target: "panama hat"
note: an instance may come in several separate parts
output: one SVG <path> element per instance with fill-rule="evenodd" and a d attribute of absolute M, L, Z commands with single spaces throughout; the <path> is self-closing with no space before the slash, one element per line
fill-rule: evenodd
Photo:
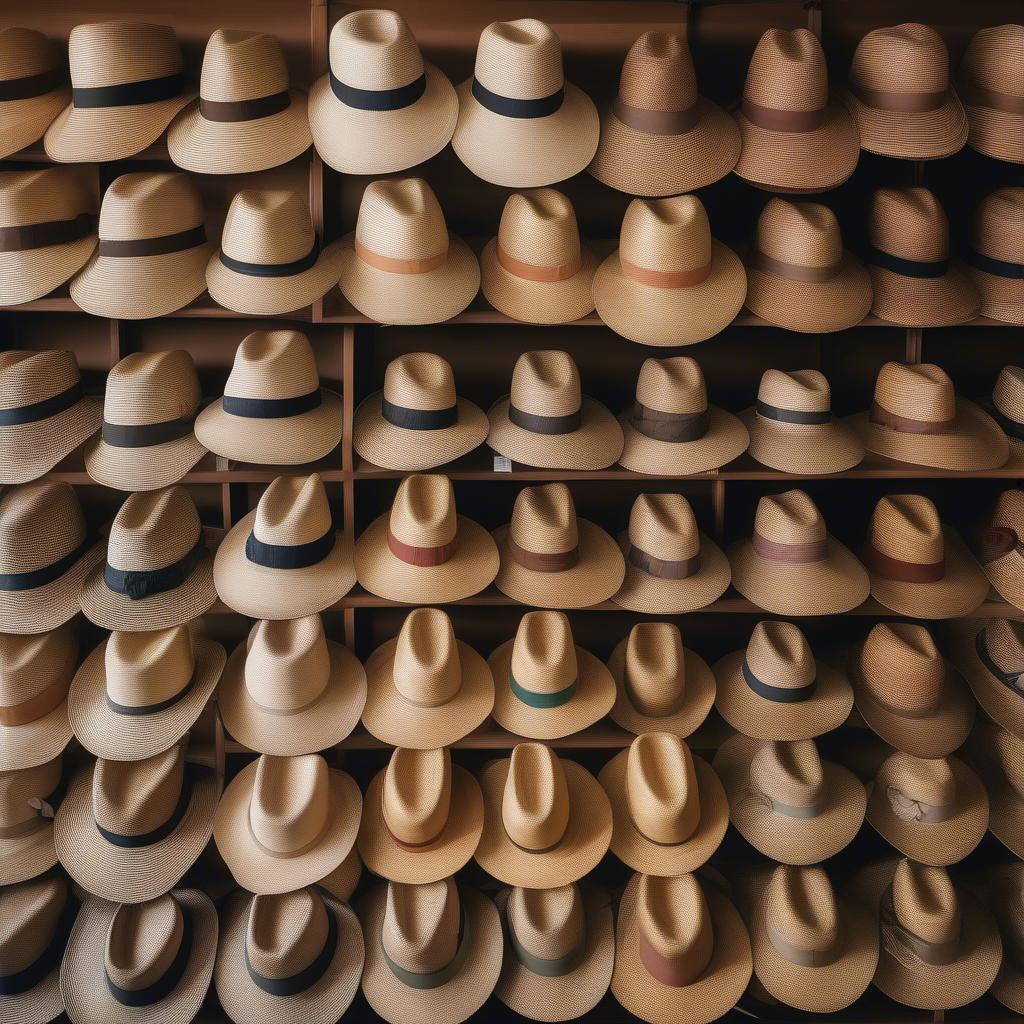
<path fill-rule="evenodd" d="M 601 263 L 594 278 L 594 298 L 598 314 L 615 332 L 632 341 L 652 346 L 680 346 L 704 341 L 723 330 L 741 310 L 746 292 L 746 274 L 737 254 L 712 237 L 705 207 L 695 195 L 653 200 L 634 199 L 627 208 L 620 231 L 619 248 Z"/>
<path fill-rule="evenodd" d="M 591 653 L 574 644 L 571 625 L 563 612 L 545 610 L 528 612 L 521 618 L 515 638 L 502 644 L 490 655 L 489 664 L 495 683 L 494 718 L 498 725 L 512 733 L 532 739 L 552 740 L 575 734 L 598 722 L 609 712 L 615 699 L 614 681 L 605 665 Z"/>
<path fill-rule="evenodd" d="M 363 866 L 356 845 L 338 867 L 317 882 L 317 886 L 341 902 L 349 903 L 362 877 Z"/>
<path fill-rule="evenodd" d="M 313 227 L 307 203 L 296 192 L 285 189 L 241 190 L 231 201 L 224 224 L 220 248 L 210 258 L 206 268 L 206 284 L 212 299 L 227 309 L 242 313 L 273 316 L 301 309 L 321 298 L 336 284 L 341 271 L 342 249 L 340 242 L 323 245 Z"/>
<path fill-rule="evenodd" d="M 864 820 L 867 798 L 864 786 L 851 771 L 836 763 L 822 760 L 814 740 L 765 741 L 736 734 L 724 742 L 711 763 L 727 791 L 732 824 L 757 851 L 781 863 L 800 865 L 816 864 L 842 851 L 856 836 Z"/>
<path fill-rule="evenodd" d="M 494 184 L 516 188 L 545 186 L 564 180 L 584 170 L 593 158 L 599 142 L 600 122 L 594 102 L 577 87 L 564 79 L 560 38 L 547 24 L 533 18 L 488 24 L 479 37 L 473 77 L 458 85 L 459 116 L 451 143 L 456 154 L 475 176 Z"/>
<path fill-rule="evenodd" d="M 1001 369 L 992 393 L 992 415 L 1006 435 L 1009 447 L 1009 458 L 1007 464 L 1019 465 L 1024 464 L 1024 366 L 1006 365 Z"/>
<path fill-rule="evenodd" d="M 359 854 L 365 866 L 383 878 L 402 883 L 425 883 L 437 881 L 453 875 L 470 861 L 477 847 L 483 827 L 483 801 L 479 784 L 467 770 L 454 764 L 447 748 L 425 750 L 396 748 L 392 753 L 387 766 L 375 775 L 367 788 L 358 841 Z"/>
<path fill-rule="evenodd" d="M 363 927 L 366 954 L 361 989 L 372 1010 L 390 1024 L 418 1024 L 425 1019 L 441 1024 L 459 1024 L 477 1012 L 493 992 L 501 970 L 503 946 L 502 929 L 498 911 L 489 898 L 448 878 L 419 886 L 392 882 L 369 891 L 357 907 Z"/>
<path fill-rule="evenodd" d="M 363 935 L 352 908 L 312 886 L 285 894 L 253 895 L 242 891 L 233 893 L 223 910 L 214 982 L 220 1005 L 234 1024 L 253 1024 L 271 1019 L 282 1024 L 335 1024 L 345 1013 L 358 990 L 364 955 Z"/>
<path fill-rule="evenodd" d="M 621 455 L 623 443 L 622 429 L 614 416 L 604 405 L 581 393 L 580 375 L 576 363 L 568 352 L 553 350 L 524 352 L 517 360 L 513 371 L 510 394 L 498 400 L 488 412 L 490 428 L 486 443 L 497 452 L 524 465 L 554 469 L 597 470 L 612 466 Z"/>
<path fill-rule="evenodd" d="M 743 145 L 735 171 L 738 176 L 760 188 L 776 192 L 816 193 L 834 189 L 854 173 L 859 157 L 859 138 L 856 123 L 842 104 L 830 98 L 826 60 L 820 40 L 805 27 L 790 31 L 771 27 L 761 37 L 752 56 L 744 86 L 741 105 L 735 114 Z"/>
<path fill-rule="evenodd" d="M 421 177 L 372 181 L 363 192 L 355 230 L 340 239 L 340 290 L 347 300 L 360 312 L 372 320 L 390 324 L 430 324 L 447 320 L 463 311 L 476 295 L 481 281 L 477 257 L 462 239 L 449 234 L 442 209 L 429 185 Z"/>
<path fill-rule="evenodd" d="M 988 527 L 982 535 L 981 546 L 982 565 L 987 578 L 1002 599 L 1017 607 L 1024 605 L 1024 547 L 1024 490 L 1013 488 L 1001 492 L 999 496 Z"/>
<path fill-rule="evenodd" d="M 1002 966 L 990 992 L 1002 1004 L 1017 1014 L 1024 1014 L 1024 969 L 1020 966 L 1024 960 L 1024 866 L 1019 861 L 1001 866 L 985 874 L 990 907 L 998 922 L 1003 949 Z"/>
<path fill-rule="evenodd" d="M 484 797 L 484 829 L 474 857 L 483 870 L 505 884 L 539 888 L 554 888 L 577 881 L 597 866 L 609 848 L 613 832 L 612 813 L 608 798 L 598 781 L 578 763 L 561 759 L 551 748 L 541 743 L 529 742 L 515 745 L 510 757 L 493 761 L 484 766 L 479 779 Z"/>
<path fill-rule="evenodd" d="M 366 676 L 358 659 L 342 644 L 326 639 L 320 615 L 313 614 L 293 619 L 257 621 L 251 629 L 246 640 L 232 651 L 218 689 L 218 706 L 229 734 L 247 747 L 262 753 L 289 755 L 311 753 L 334 746 L 347 737 L 358 723 L 366 697 Z"/>
<path fill-rule="evenodd" d="M 135 491 L 160 489 L 179 482 L 208 451 L 194 434 L 194 423 L 202 398 L 199 379 L 189 351 L 132 352 L 116 364 L 107 375 L 101 433 L 85 447 L 85 465 L 91 477 L 99 483 L 122 490 Z"/>
<path fill-rule="evenodd" d="M 55 43 L 40 32 L 24 28 L 10 27 L 0 30 L 0 119 L 0 159 L 4 159 L 40 140 L 45 131 L 71 98 L 63 56 Z"/>
<path fill-rule="evenodd" d="M 957 90 L 965 106 L 969 128 L 967 143 L 974 149 L 993 158 L 1018 163 L 1024 162 L 1024 92 L 1011 71 L 1024 56 L 1024 27 L 1019 24 L 1005 24 L 979 29 L 971 39 L 960 64 L 957 79 Z"/>
<path fill-rule="evenodd" d="M 336 526 L 321 477 L 314 473 L 307 477 L 278 476 L 263 493 L 255 510 L 243 517 L 228 533 L 218 550 L 214 565 L 214 578 L 219 598 L 233 610 L 253 618 L 288 619 L 317 613 L 339 601 L 355 585 L 351 541 Z"/>
<path fill-rule="evenodd" d="M 49 870 L 58 862 L 54 841 L 54 813 L 64 795 L 65 784 L 62 774 L 62 757 L 58 757 L 31 768 L 0 771 L 0 887 L 29 880 Z"/>
<path fill-rule="evenodd" d="M 966 679 L 977 701 L 988 716 L 1003 728 L 1024 740 L 1024 623 L 1004 618 L 994 618 L 985 620 L 962 620 L 951 624 L 951 650 L 957 667 Z"/>
<path fill-rule="evenodd" d="M 845 674 L 817 661 L 804 634 L 794 623 L 764 619 L 754 627 L 745 650 L 732 652 L 715 663 L 713 670 L 717 689 L 714 703 L 722 717 L 734 728 L 745 735 L 764 740 L 791 741 L 813 738 L 838 728 L 845 723 L 853 707 L 853 690 Z"/>
<path fill-rule="evenodd" d="M 137 631 L 161 629 L 186 622 L 208 611 L 218 597 L 214 586 L 212 549 L 220 538 L 220 531 L 202 526 L 192 495 L 179 485 L 156 491 L 133 493 L 126 499 L 113 520 L 106 542 L 101 542 L 93 564 L 83 582 L 80 597 L 82 609 L 91 621 L 105 629 Z"/>
<path fill-rule="evenodd" d="M 1024 325 L 1024 260 L 1020 256 L 1024 241 L 1024 188 L 1000 188 L 981 200 L 973 215 L 969 244 L 962 253 L 967 273 L 981 294 L 981 315 L 1007 323 Z M 1022 128 L 1024 126 L 1024 97 L 1021 101 Z"/>
<path fill-rule="evenodd" d="M 997 839 L 1019 859 L 1024 859 L 1024 740 L 998 725 L 979 718 L 965 749 L 972 766 L 983 779 L 988 792 L 989 805 L 988 828 Z"/>
<path fill-rule="evenodd" d="M 388 10 L 359 10 L 350 12 L 334 24 L 329 41 L 329 72 L 313 84 L 309 98 L 309 119 L 316 150 L 327 165 L 343 173 L 359 175 L 391 174 L 420 163 L 439 153 L 451 139 L 458 115 L 458 101 L 453 86 L 438 68 L 424 60 L 406 21 L 396 12 Z"/>
<path fill-rule="evenodd" d="M 635 196 L 663 196 L 692 191 L 721 179 L 733 169 L 740 154 L 740 135 L 728 114 L 716 104 L 699 94 L 695 70 L 685 35 L 655 30 L 642 33 L 630 47 L 623 64 L 616 99 L 601 112 L 601 137 L 596 154 L 588 170 L 598 181 Z"/>
<path fill-rule="evenodd" d="M 189 1024 L 198 1013 L 211 983 L 217 947 L 219 916 L 209 896 L 194 889 L 177 889 L 142 905 L 120 905 L 92 897 L 82 905 L 69 939 L 60 974 L 60 988 L 71 1024 L 89 1024 L 100 1019 L 114 1024 L 140 1024 L 151 1019 L 166 1024 Z"/>

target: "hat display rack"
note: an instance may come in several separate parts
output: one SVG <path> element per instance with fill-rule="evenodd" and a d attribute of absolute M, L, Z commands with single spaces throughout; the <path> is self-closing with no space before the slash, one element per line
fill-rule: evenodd
<path fill-rule="evenodd" d="M 0 705 L 40 692 L 16 660 L 28 651 L 46 675 L 76 676 L 67 703 L 33 721 L 30 740 L 0 716 L 0 814 L 21 791 L 3 776 L 25 767 L 43 832 L 33 846 L 0 830 L 0 906 L 32 946 L 32 912 L 59 937 L 81 903 L 62 971 L 10 1001 L 14 1020 L 135 1020 L 161 966 L 124 957 L 124 933 L 158 937 L 180 980 L 157 998 L 168 1022 L 560 1020 L 871 1020 L 881 1024 L 1002 1024 L 1024 1010 L 1024 718 L 1016 705 L 1024 659 L 1024 574 L 1018 570 L 1024 482 L 1024 294 L 993 272 L 1022 260 L 1024 108 L 997 72 L 1005 39 L 977 32 L 1021 20 L 1013 0 L 700 2 L 396 0 L 339 41 L 338 23 L 372 6 L 320 0 L 188 5 L 156 0 L 144 20 L 174 29 L 185 78 L 114 134 L 55 82 L 34 116 L 57 120 L 35 133 L 17 120 L 0 172 L 73 173 L 61 198 L 113 248 L 71 251 L 52 291 L 40 262 L 0 263 L 0 407 L 7 376 L 41 400 L 81 376 L 58 440 L 13 439 L 0 475 L 0 552 L 47 530 L 36 518 L 73 498 L 17 494 L 23 482 L 70 485 L 85 520 L 45 542 L 78 552 L 50 599 L 14 612 L 0 638 Z M 886 27 L 921 20 L 936 30 L 901 27 L 928 83 L 943 42 L 963 105 L 949 95 L 893 133 Z M 64 53 L 76 25 L 142 19 L 132 0 L 11 2 L 0 27 L 41 31 Z M 666 267 L 636 265 L 682 222 L 707 245 L 710 279 L 676 300 L 651 284 Z M 364 44 L 384 39 L 398 77 L 422 66 L 421 98 L 375 122 Z M 529 119 L 502 106 L 520 44 L 539 54 L 522 110 L 562 84 L 562 104 L 530 143 Z M 124 37 L 171 79 L 174 45 L 142 24 Z M 90 85 L 104 85 L 102 24 L 70 56 Z M 173 256 L 132 246 L 132 226 L 150 223 L 185 240 Z M 133 600 L 131 578 L 183 569 L 173 593 Z M 787 252 L 842 268 L 783 280 Z M 160 706 L 137 731 L 118 700 Z M 921 284 L 913 268 L 949 256 L 949 269 Z M 294 274 L 251 276 L 252 262 L 295 264 Z M 45 39 L 8 41 L 51 62 Z M 693 92 L 692 110 L 665 110 L 664 98 Z M 587 938 L 568 952 L 555 920 Z M 117 447 L 135 426 L 156 443 Z M 660 60 L 672 81 L 650 84 Z"/>

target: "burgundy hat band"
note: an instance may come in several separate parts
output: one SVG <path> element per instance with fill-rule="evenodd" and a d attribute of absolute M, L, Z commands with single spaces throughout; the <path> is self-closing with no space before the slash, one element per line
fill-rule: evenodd
<path fill-rule="evenodd" d="M 948 432 L 955 425 L 956 417 L 943 420 L 928 421 L 900 416 L 887 410 L 876 399 L 872 404 L 870 412 L 870 419 L 872 423 L 888 427 L 898 432 L 916 434 L 940 434 Z"/>
<path fill-rule="evenodd" d="M 755 531 L 752 537 L 752 546 L 755 553 L 766 560 L 780 563 L 801 564 L 817 562 L 825 559 L 827 555 L 827 538 L 798 544 L 787 544 L 769 540 Z"/>
<path fill-rule="evenodd" d="M 540 572 L 561 572 L 573 568 L 579 561 L 579 545 L 563 552 L 549 553 L 533 552 L 521 547 L 512 537 L 509 532 L 507 543 L 510 557 L 519 565 L 528 570 Z"/>
<path fill-rule="evenodd" d="M 932 583 L 940 581 L 945 578 L 946 566 L 944 558 L 932 563 L 917 563 L 894 558 L 879 551 L 869 539 L 865 544 L 862 554 L 862 561 L 870 571 L 883 578 L 899 582 L 916 583 Z"/>

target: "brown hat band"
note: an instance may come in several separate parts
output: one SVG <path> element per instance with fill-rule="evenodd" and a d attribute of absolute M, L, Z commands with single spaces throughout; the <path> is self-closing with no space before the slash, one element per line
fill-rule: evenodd
<path fill-rule="evenodd" d="M 508 254 L 498 241 L 496 245 L 496 257 L 499 264 L 512 275 L 521 279 L 542 283 L 553 283 L 570 279 L 578 273 L 582 266 L 582 257 L 578 255 L 563 264 L 555 266 L 541 266 L 521 261 Z"/>
<path fill-rule="evenodd" d="M 657 578 L 671 580 L 681 580 L 694 575 L 699 571 L 701 562 L 699 552 L 688 559 L 680 560 L 667 560 L 659 558 L 631 544 L 628 553 L 628 560 L 630 565 Z"/>
<path fill-rule="evenodd" d="M 965 103 L 972 106 L 980 106 L 1024 117 L 1024 96 L 1014 95 L 985 87 L 973 81 L 964 80 L 958 83 L 958 90 Z"/>
<path fill-rule="evenodd" d="M 928 92 L 898 92 L 886 90 L 878 90 L 850 83 L 849 88 L 854 96 L 867 106 L 882 110 L 903 113 L 923 113 L 941 108 L 946 101 L 949 94 L 948 90 Z"/>
<path fill-rule="evenodd" d="M 573 568 L 579 562 L 579 549 L 578 545 L 564 552 L 548 553 L 533 552 L 523 548 L 515 541 L 509 532 L 507 539 L 507 544 L 510 557 L 519 565 L 528 570 L 540 572 L 561 572 Z"/>
<path fill-rule="evenodd" d="M 710 276 L 712 267 L 710 262 L 706 265 L 688 270 L 676 271 L 661 271 L 639 266 L 631 262 L 622 255 L 620 250 L 619 257 L 622 270 L 625 276 L 639 283 L 658 288 L 681 288 L 697 286 Z"/>
<path fill-rule="evenodd" d="M 757 398 L 755 409 L 758 417 L 786 423 L 805 425 L 818 425 L 830 423 L 833 418 L 830 409 L 813 411 L 790 409 L 772 405 Z"/>
<path fill-rule="evenodd" d="M 38 97 L 54 90 L 63 85 L 66 79 L 65 70 L 61 65 L 40 73 L 28 76 L 0 81 L 0 102 L 7 102 Z"/>
<path fill-rule="evenodd" d="M 1016 694 L 1024 697 L 1024 671 L 1018 672 L 1007 672 L 1003 670 L 996 664 L 989 651 L 984 628 L 977 633 L 975 640 L 975 649 L 979 659 L 986 670 Z"/>
<path fill-rule="evenodd" d="M 387 532 L 387 539 L 388 547 L 392 554 L 404 563 L 419 567 L 430 567 L 440 565 L 450 560 L 457 550 L 457 536 L 450 541 L 443 545 L 427 547 L 416 546 L 407 544 L 395 537 L 389 528 Z"/>
<path fill-rule="evenodd" d="M 83 212 L 70 219 L 14 226 L 0 227 L 0 252 L 15 252 L 65 244 L 84 238 L 96 230 L 97 216 L 90 212 Z"/>
<path fill-rule="evenodd" d="M 786 279 L 802 283 L 822 283 L 834 279 L 840 271 L 842 265 L 841 261 L 827 266 L 815 267 L 795 264 L 775 259 L 759 249 L 755 250 L 749 263 L 750 268 L 775 275 Z"/>
<path fill-rule="evenodd" d="M 628 104 L 618 95 L 613 104 L 613 112 L 620 121 L 639 132 L 652 135 L 671 136 L 684 134 L 692 130 L 699 120 L 699 104 L 680 110 L 658 110 L 639 107 Z"/>
<path fill-rule="evenodd" d="M 100 238 L 97 249 L 98 255 L 108 257 L 144 257 L 167 254 L 191 249 L 206 243 L 205 227 L 201 224 L 186 230 L 163 236 L 128 240 L 111 240 Z"/>
<path fill-rule="evenodd" d="M 531 413 L 518 408 L 510 401 L 508 408 L 508 418 L 511 423 L 529 432 L 546 435 L 561 435 L 570 433 L 580 428 L 582 421 L 582 409 L 577 409 L 570 413 L 560 416 L 553 416 Z"/>
<path fill-rule="evenodd" d="M 948 820 L 955 814 L 956 808 L 953 804 L 941 805 L 932 804 L 909 797 L 897 787 L 891 785 L 886 787 L 886 797 L 894 814 L 901 820 L 928 823 L 940 823 Z"/>
<path fill-rule="evenodd" d="M 1011 552 L 1024 553 L 1024 547 L 1014 529 L 1002 526 L 992 526 L 985 530 L 982 536 L 980 548 L 980 559 L 983 564 L 987 564 L 998 559 Z"/>
<path fill-rule="evenodd" d="M 741 107 L 743 115 L 754 125 L 768 131 L 800 133 L 811 132 L 821 127 L 825 118 L 825 108 L 806 111 L 788 110 L 768 107 L 755 103 L 744 96 Z"/>
<path fill-rule="evenodd" d="M 881 935 L 884 947 L 888 953 L 901 959 L 908 952 L 920 960 L 932 966 L 943 966 L 954 962 L 960 954 L 960 939 L 938 943 L 930 942 L 911 933 L 899 923 L 894 909 L 891 885 L 889 889 L 883 896 L 880 906 Z"/>
<path fill-rule="evenodd" d="M 772 947 L 788 962 L 799 966 L 819 968 L 833 964 L 837 958 L 835 944 L 824 948 L 811 949 L 796 945 L 780 934 L 770 921 L 765 921 L 765 930 Z"/>
<path fill-rule="evenodd" d="M 875 400 L 872 404 L 870 412 L 870 421 L 875 424 L 888 427 L 898 432 L 917 434 L 941 434 L 950 431 L 955 424 L 956 416 L 943 420 L 934 420 L 928 421 L 900 416 L 887 410 Z"/>
<path fill-rule="evenodd" d="M 796 544 L 789 544 L 770 540 L 754 531 L 752 538 L 752 546 L 755 553 L 769 561 L 794 564 L 812 563 L 824 560 L 827 555 L 827 538 Z"/>
<path fill-rule="evenodd" d="M 287 89 L 277 93 L 252 99 L 233 101 L 216 101 L 199 98 L 199 112 L 206 121 L 229 123 L 249 121 L 261 119 L 283 111 L 290 105 L 290 95 Z"/>
<path fill-rule="evenodd" d="M 916 583 L 932 583 L 940 581 L 945 577 L 946 566 L 944 558 L 932 563 L 916 563 L 895 558 L 880 552 L 869 539 L 865 544 L 862 554 L 862 561 L 870 571 L 883 578 L 899 582 Z"/>
<path fill-rule="evenodd" d="M 441 252 L 429 257 L 421 259 L 400 259 L 384 256 L 366 247 L 359 239 L 354 238 L 354 250 L 361 261 L 376 269 L 391 273 L 410 275 L 428 273 L 444 265 L 447 260 L 448 252 L 447 246 Z"/>
<path fill-rule="evenodd" d="M 651 408 L 636 400 L 629 421 L 630 425 L 639 432 L 650 439 L 672 443 L 684 443 L 701 439 L 706 435 L 710 427 L 710 414 L 707 408 L 695 413 L 673 413 Z"/>
<path fill-rule="evenodd" d="M 66 699 L 68 684 L 65 679 L 59 678 L 28 700 L 14 705 L 0 706 L 0 726 L 21 726 L 38 720 L 57 708 Z"/>
<path fill-rule="evenodd" d="M 694 972 L 692 963 L 686 963 L 680 958 L 667 957 L 656 951 L 641 931 L 638 937 L 638 947 L 639 959 L 649 974 L 662 984 L 675 988 L 685 987 L 693 982 L 704 971 Z"/>

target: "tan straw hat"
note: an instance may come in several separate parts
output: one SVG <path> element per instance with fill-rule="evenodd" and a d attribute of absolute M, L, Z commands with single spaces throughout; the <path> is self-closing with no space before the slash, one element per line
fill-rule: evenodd
<path fill-rule="evenodd" d="M 158 140 L 175 116 L 196 94 L 186 89 L 182 54 L 174 30 L 168 26 L 125 21 L 110 21 L 74 26 L 68 39 L 72 88 L 71 102 L 56 118 L 43 136 L 47 157 L 61 163 L 123 160 L 141 152 Z"/>
<path fill-rule="evenodd" d="M 349 854 L 338 867 L 317 882 L 318 887 L 325 890 L 328 894 L 343 903 L 349 903 L 362 878 L 363 866 L 357 847 L 353 846 Z"/>
<path fill-rule="evenodd" d="M 580 608 L 606 601 L 621 587 L 625 572 L 624 558 L 614 539 L 590 520 L 577 519 L 571 492 L 563 482 L 523 488 L 516 497 L 510 523 L 500 527 L 493 533 L 501 558 L 501 566 L 494 583 L 501 592 L 523 604 L 553 608 Z"/>
<path fill-rule="evenodd" d="M 445 321 L 463 311 L 476 295 L 481 281 L 477 257 L 462 239 L 449 234 L 439 202 L 427 182 L 420 178 L 375 180 L 366 187 L 361 200 L 355 230 L 340 239 L 340 290 L 347 300 L 369 319 L 389 324 L 430 324 Z"/>
<path fill-rule="evenodd" d="M 628 50 L 622 67 L 617 97 L 602 111 L 600 144 L 588 171 L 601 182 L 634 196 L 663 196 L 692 191 L 718 181 L 733 169 L 740 154 L 740 134 L 724 109 L 699 94 L 695 70 L 685 35 L 655 30 L 641 34 Z"/>
<path fill-rule="evenodd" d="M 483 295 L 501 313 L 524 322 L 542 324 L 568 323 L 588 315 L 594 308 L 592 285 L 597 260 L 592 248 L 582 245 L 574 210 L 569 199 L 557 190 L 545 188 L 510 195 L 503 209 L 497 237 L 487 242 L 480 256 Z"/>
<path fill-rule="evenodd" d="M 1014 71 L 1024 57 L 1024 27 L 1020 24 L 1005 24 L 979 29 L 969 42 L 957 73 L 957 90 L 965 106 L 969 125 L 968 144 L 977 151 L 996 159 L 1024 164 L 1024 89 Z"/>
<path fill-rule="evenodd" d="M 1024 741 L 1024 622 L 1003 618 L 963 620 L 951 624 L 951 651 L 958 669 L 963 673 L 977 701 L 987 715 L 1003 728 Z"/>
<path fill-rule="evenodd" d="M 419 164 L 440 152 L 450 140 L 458 117 L 458 102 L 453 86 L 438 68 L 424 61 L 410 28 L 399 13 L 389 10 L 355 10 L 338 20 L 331 31 L 329 45 L 330 72 L 315 82 L 309 95 L 309 119 L 316 150 L 328 166 L 346 174 L 363 175 L 391 174 Z"/>
<path fill-rule="evenodd" d="M 1002 599 L 1019 608 L 1024 606 L 1024 489 L 1012 488 L 1000 493 L 988 527 L 983 533 L 980 546 L 982 565 L 987 578 Z"/>
<path fill-rule="evenodd" d="M 741 310 L 746 292 L 746 274 L 737 254 L 712 237 L 705 207 L 695 195 L 653 200 L 634 199 L 626 210 L 620 231 L 619 248 L 601 263 L 594 278 L 594 298 L 598 314 L 615 332 L 632 341 L 653 346 L 681 346 L 707 340 L 727 326 Z"/>
<path fill-rule="evenodd" d="M 71 98 L 63 54 L 56 44 L 40 32 L 26 28 L 10 27 L 0 30 L 0 137 L 0 159 L 5 159 L 41 139 L 46 129 Z"/>
<path fill-rule="evenodd" d="M 33 878 L 49 870 L 58 862 L 54 841 L 54 813 L 64 796 L 65 782 L 62 776 L 62 759 L 59 754 L 56 758 L 34 767 L 11 770 L 0 770 L 0 886 L 16 884 Z"/>
<path fill-rule="evenodd" d="M 989 801 L 988 828 L 997 839 L 1019 859 L 1024 859 L 1024 741 L 1011 732 L 980 717 L 964 751 L 987 788 Z"/>
<path fill-rule="evenodd" d="M 598 401 L 582 394 L 579 370 L 569 352 L 554 350 L 524 352 L 517 360 L 513 372 L 510 393 L 496 402 L 488 412 L 490 427 L 487 443 L 496 452 L 524 465 L 551 469 L 594 470 L 607 468 L 618 460 L 623 447 L 623 432 L 614 415 Z"/>
<path fill-rule="evenodd" d="M 1017 1014 L 1024 1014 L 1024 915 L 1024 865 L 1017 861 L 996 868 L 985 873 L 984 880 L 987 885 L 990 906 L 998 922 L 1003 949 L 1002 967 L 989 992 L 1003 1005 Z"/>
<path fill-rule="evenodd" d="M 843 183 L 854 173 L 859 157 L 859 138 L 856 123 L 842 104 L 830 98 L 826 60 L 820 41 L 808 28 L 786 29 L 770 28 L 761 37 L 751 59 L 744 86 L 741 106 L 734 115 L 741 134 L 742 149 L 735 173 L 755 186 L 776 192 L 813 193 L 828 191 Z"/>
<path fill-rule="evenodd" d="M 233 610 L 253 618 L 286 619 L 317 613 L 338 602 L 355 584 L 351 542 L 345 534 L 338 532 L 321 477 L 314 473 L 307 477 L 282 476 L 275 479 L 261 495 L 256 509 L 242 518 L 228 533 L 218 550 L 214 565 L 214 579 L 219 598 Z"/>
<path fill-rule="evenodd" d="M 1024 187 L 997 189 L 982 199 L 974 212 L 969 245 L 961 252 L 967 271 L 981 295 L 981 315 L 1004 322 L 1024 326 L 1024 257 L 1020 256 L 1024 248 Z M 1021 102 L 1021 124 L 1024 131 L 1024 96 Z"/>
<path fill-rule="evenodd" d="M 484 829 L 474 857 L 483 870 L 505 884 L 537 888 L 554 888 L 577 881 L 594 869 L 609 849 L 613 831 L 612 812 L 606 793 L 593 775 L 576 762 L 562 759 L 544 743 L 530 742 L 514 746 L 510 757 L 493 761 L 484 766 L 479 778 L 484 796 Z"/>
<path fill-rule="evenodd" d="M 1009 457 L 1007 465 L 1024 466 L 1024 367 L 1013 365 L 1006 365 L 1001 369 L 992 393 L 992 416 L 1002 428 L 1007 438 L 1009 446 Z"/>
<path fill-rule="evenodd" d="M 552 740 L 576 734 L 601 720 L 610 711 L 615 699 L 615 684 L 607 667 L 591 653 L 574 644 L 571 626 L 564 612 L 540 610 L 526 613 L 520 621 L 515 638 L 500 645 L 489 657 L 489 664 L 495 683 L 494 719 L 498 725 L 512 733 L 532 739 Z"/>
<path fill-rule="evenodd" d="M 599 141 L 600 121 L 594 102 L 577 87 L 564 79 L 560 37 L 545 23 L 530 17 L 506 22 L 493 22 L 480 33 L 473 77 L 458 85 L 459 117 L 451 143 L 456 154 L 475 176 L 494 184 L 515 188 L 546 186 L 564 180 L 584 170 L 594 156 Z"/>

